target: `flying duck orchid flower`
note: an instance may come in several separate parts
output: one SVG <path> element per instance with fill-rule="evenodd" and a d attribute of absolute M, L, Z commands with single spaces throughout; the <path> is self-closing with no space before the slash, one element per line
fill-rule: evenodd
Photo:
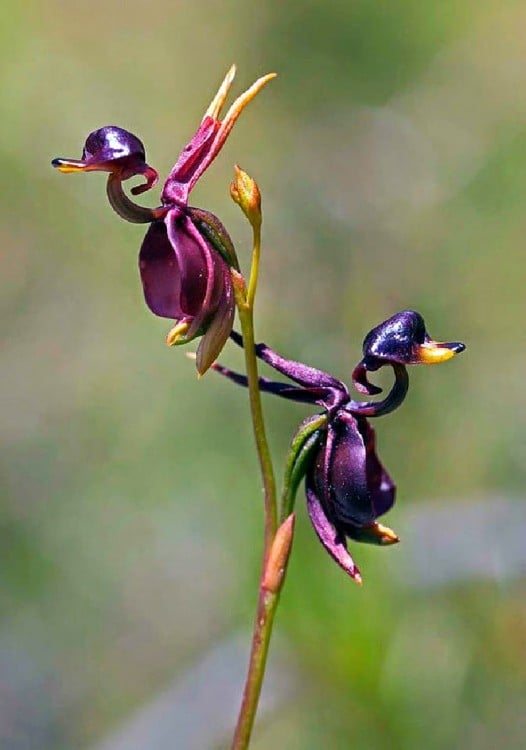
<path fill-rule="evenodd" d="M 353 384 L 360 393 L 377 394 L 382 390 L 368 381 L 367 374 L 384 366 L 392 367 L 395 379 L 390 391 L 381 401 L 354 401 L 345 384 L 327 373 L 284 358 L 264 344 L 256 344 L 256 354 L 264 362 L 291 380 L 293 384 L 259 378 L 260 390 L 294 401 L 321 406 L 322 414 L 307 418 L 300 426 L 292 442 L 286 475 L 282 518 L 291 512 L 295 492 L 304 476 L 308 513 L 316 534 L 333 559 L 357 582 L 361 584 L 361 574 L 347 548 L 347 539 L 380 545 L 389 545 L 399 541 L 397 533 L 377 522 L 394 504 L 396 492 L 395 484 L 377 456 L 375 432 L 368 420 L 389 413 L 398 407 L 405 398 L 408 388 L 407 365 L 444 362 L 465 349 L 464 345 L 458 342 L 440 343 L 429 338 L 422 316 L 414 311 L 401 311 L 369 332 L 363 343 L 363 358 L 353 372 Z M 246 377 L 215 363 L 212 368 L 238 384 L 246 386 Z M 242 347 L 242 339 L 236 331 L 230 337 Z"/>
<path fill-rule="evenodd" d="M 239 269 L 234 246 L 224 226 L 213 213 L 188 205 L 190 192 L 220 151 L 243 109 L 275 74 L 269 74 L 259 79 L 233 103 L 222 120 L 220 114 L 237 70 L 232 66 L 207 110 L 194 136 L 184 148 L 163 187 L 160 207 L 150 208 L 137 205 L 124 192 L 122 183 L 132 177 L 143 175 L 145 182 L 131 189 L 131 194 L 136 195 L 152 188 L 158 180 L 157 172 L 146 163 L 145 149 L 141 141 L 133 134 L 117 126 L 105 126 L 88 135 L 81 160 L 59 158 L 52 161 L 53 166 L 65 173 L 95 171 L 108 171 L 107 193 L 110 204 L 121 217 L 130 222 L 150 224 L 139 253 L 139 267 L 146 304 L 155 315 L 175 320 L 166 341 L 171 345 L 186 343 L 198 336 L 203 336 L 197 351 L 196 363 L 199 374 L 203 374 L 217 357 L 232 330 L 235 307 L 230 268 Z"/>

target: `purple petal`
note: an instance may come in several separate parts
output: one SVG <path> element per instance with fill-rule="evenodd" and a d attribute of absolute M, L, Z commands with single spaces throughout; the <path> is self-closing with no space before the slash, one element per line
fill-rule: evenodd
<path fill-rule="evenodd" d="M 184 314 L 180 304 L 181 290 L 181 275 L 175 252 L 167 236 L 166 227 L 164 221 L 156 221 L 151 224 L 146 234 L 140 249 L 139 265 L 145 300 L 148 306 L 153 313 L 161 317 L 180 319 Z"/>
<path fill-rule="evenodd" d="M 368 487 L 370 491 L 376 517 L 383 515 L 392 507 L 395 501 L 396 491 L 396 487 L 390 476 L 381 463 L 376 453 L 376 444 L 375 431 L 364 418 L 358 418 L 358 425 L 366 447 L 366 470 Z"/>
<path fill-rule="evenodd" d="M 189 314 L 194 316 L 194 320 L 188 332 L 188 336 L 193 336 L 208 320 L 216 309 L 224 294 L 224 280 L 227 275 L 230 280 L 229 270 L 221 257 L 206 238 L 201 234 L 188 216 L 178 216 L 178 210 L 173 212 L 177 217 L 173 222 L 167 217 L 168 236 L 174 247 L 179 261 L 182 279 L 181 290 L 181 305 Z"/>
<path fill-rule="evenodd" d="M 192 326 L 196 331 L 211 312 L 222 289 L 222 280 L 215 275 L 211 251 L 205 239 L 201 237 L 188 217 L 183 214 L 177 209 L 171 209 L 165 220 L 152 223 L 144 239 L 139 256 L 139 264 L 146 302 L 152 311 L 158 316 L 179 319 L 183 317 L 194 320 Z M 218 281 L 220 289 L 213 289 Z"/>
<path fill-rule="evenodd" d="M 345 537 L 337 532 L 333 525 L 329 521 L 317 496 L 313 488 L 307 484 L 306 488 L 307 506 L 308 513 L 315 531 L 321 542 L 327 551 L 342 569 L 354 579 L 357 583 L 361 584 L 362 580 L 360 572 L 348 551 L 346 546 Z"/>
<path fill-rule="evenodd" d="M 366 467 L 366 449 L 364 440 L 358 428 L 357 420 L 347 412 L 340 411 L 329 424 L 326 454 L 329 462 L 328 479 L 331 501 L 330 511 L 339 522 L 364 525 L 374 522 L 376 515 L 371 496 Z"/>

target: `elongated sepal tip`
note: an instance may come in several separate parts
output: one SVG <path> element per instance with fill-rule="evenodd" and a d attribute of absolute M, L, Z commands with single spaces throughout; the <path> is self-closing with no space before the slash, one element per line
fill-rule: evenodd
<path fill-rule="evenodd" d="M 336 562 L 354 581 L 360 585 L 362 584 L 362 579 L 360 571 L 347 549 L 345 537 L 338 531 L 335 528 L 329 520 L 322 505 L 312 487 L 307 484 L 306 488 L 307 508 L 310 519 L 316 533 L 319 539 L 326 550 Z"/>
<path fill-rule="evenodd" d="M 266 563 L 265 570 L 262 582 L 262 588 L 273 593 L 278 593 L 281 587 L 290 554 L 294 531 L 295 519 L 295 514 L 291 513 L 279 527 L 272 543 Z"/>

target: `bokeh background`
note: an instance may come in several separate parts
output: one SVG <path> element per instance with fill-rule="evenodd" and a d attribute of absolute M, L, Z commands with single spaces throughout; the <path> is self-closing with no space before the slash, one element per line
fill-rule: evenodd
<path fill-rule="evenodd" d="M 149 160 L 164 176 L 192 133 L 227 67 L 238 63 L 237 93 L 270 69 L 279 74 L 244 114 L 223 153 L 195 190 L 193 202 L 217 213 L 229 228 L 243 263 L 249 258 L 249 231 L 227 193 L 235 161 L 260 183 L 265 209 L 264 259 L 257 313 L 257 335 L 285 353 L 349 379 L 366 331 L 393 312 L 410 307 L 421 311 L 434 338 L 465 340 L 468 352 L 444 366 L 412 370 L 410 394 L 402 409 L 377 424 L 380 456 L 398 483 L 398 502 L 388 519 L 404 542 L 389 549 L 353 548 L 366 582 L 360 590 L 327 557 L 311 529 L 299 494 L 296 542 L 278 620 L 264 704 L 254 737 L 254 750 L 520 748 L 526 731 L 526 517 L 525 274 L 526 195 L 526 7 L 510 0 L 353 0 L 145 2 L 3 1 L 0 28 L 1 267 L 0 746 L 5 750 L 206 750 L 226 747 L 244 676 L 261 548 L 263 511 L 245 393 L 210 373 L 200 383 L 183 352 L 163 345 L 168 323 L 152 316 L 143 304 L 135 261 L 144 229 L 119 221 L 106 203 L 103 175 L 60 176 L 48 164 L 54 156 L 78 157 L 87 132 L 110 122 L 128 128 L 145 140 Z M 265 400 L 273 456 L 281 467 L 287 443 L 305 407 Z M 223 361 L 238 367 L 240 355 L 229 346 Z"/>

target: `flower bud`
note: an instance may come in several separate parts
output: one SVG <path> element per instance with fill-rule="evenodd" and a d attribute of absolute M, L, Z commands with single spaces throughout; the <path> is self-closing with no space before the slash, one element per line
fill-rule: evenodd
<path fill-rule="evenodd" d="M 235 177 L 230 186 L 230 193 L 234 202 L 238 204 L 253 228 L 259 227 L 262 221 L 261 206 L 261 195 L 257 184 L 253 178 L 252 178 L 237 165 L 235 165 Z"/>

